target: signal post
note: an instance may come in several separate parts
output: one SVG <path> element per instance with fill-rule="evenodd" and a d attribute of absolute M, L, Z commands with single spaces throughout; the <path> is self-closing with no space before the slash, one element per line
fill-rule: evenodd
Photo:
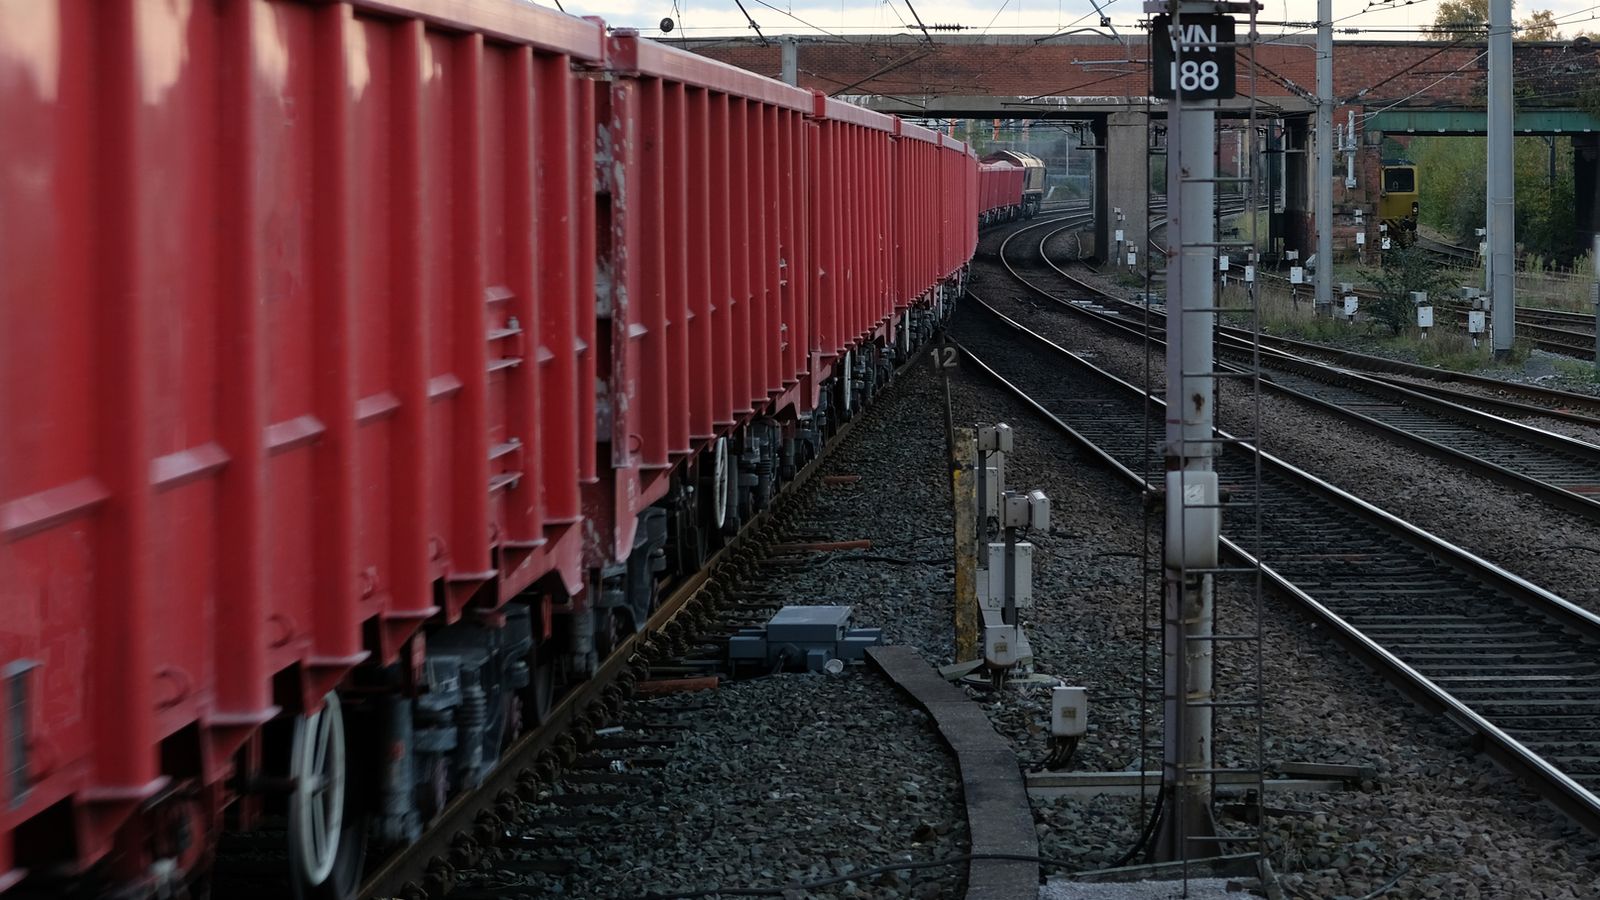
<path fill-rule="evenodd" d="M 1168 165 L 1166 412 L 1164 455 L 1165 522 L 1163 625 L 1163 692 L 1164 718 L 1161 814 L 1154 854 L 1159 861 L 1190 859 L 1213 855 L 1215 827 L 1211 816 L 1214 610 L 1213 570 L 1217 568 L 1220 527 L 1214 432 L 1216 385 L 1213 351 L 1216 301 L 1213 276 L 1218 249 L 1214 219 L 1216 193 L 1215 130 L 1218 101 L 1236 96 L 1235 12 L 1250 15 L 1254 3 L 1172 1 L 1145 3 L 1144 11 L 1151 14 L 1152 95 L 1168 99 Z"/>

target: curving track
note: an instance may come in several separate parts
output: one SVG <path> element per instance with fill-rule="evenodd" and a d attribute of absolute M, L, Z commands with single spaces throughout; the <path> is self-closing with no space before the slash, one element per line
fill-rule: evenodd
<path fill-rule="evenodd" d="M 1542 430 L 1438 396 L 1268 348 L 1257 349 L 1251 331 L 1220 326 L 1217 336 L 1217 355 L 1223 366 L 1242 375 L 1259 365 L 1265 388 L 1310 404 L 1372 432 L 1400 440 L 1421 451 L 1518 488 L 1600 522 L 1600 447 Z M 1160 344 L 1166 315 L 1159 310 L 1121 300 L 1073 277 L 1046 254 L 1045 247 L 1060 229 L 1049 231 L 1034 249 L 1043 266 L 1024 278 L 1007 256 L 1009 245 L 1033 229 L 1020 229 L 1001 247 L 1001 260 L 1025 286 L 1055 306 L 1125 339 Z M 1095 303 L 1062 300 L 1063 288 L 1080 296 L 1087 293 Z"/>
<path fill-rule="evenodd" d="M 1600 396 L 1571 392 L 1463 372 L 1434 368 L 1399 360 L 1291 338 L 1262 334 L 1258 341 L 1266 348 L 1343 369 L 1362 372 L 1367 376 L 1457 404 L 1514 419 L 1549 418 L 1600 428 Z M 1080 213 L 1032 223 L 1012 233 L 1056 225 L 1037 245 L 1041 248 L 1057 235 L 1092 222 L 1092 216 Z M 1069 293 L 1075 297 L 1087 295 L 1102 298 L 1115 305 L 1128 303 L 1080 281 Z M 1578 327 L 1569 323 L 1587 318 L 1585 314 L 1543 310 L 1538 312 L 1566 317 L 1569 329 Z M 1247 329 L 1232 329 L 1241 339 L 1249 340 Z M 1055 264 L 1040 250 L 1040 260 Z M 1267 279 L 1278 277 L 1269 272 L 1261 273 Z M 1139 304 L 1128 304 L 1139 310 Z M 1585 337 L 1592 341 L 1592 332 Z"/>
<path fill-rule="evenodd" d="M 1217 467 L 1242 512 L 1224 511 L 1224 547 L 1237 561 L 1254 562 L 1235 540 L 1243 527 L 1255 532 L 1250 502 L 1260 500 L 1263 539 L 1259 561 L 1268 580 L 1414 699 L 1477 736 L 1486 752 L 1592 831 L 1600 827 L 1600 666 L 1595 661 L 1600 619 L 1557 596 L 1354 497 L 1242 442 L 1224 443 Z M 958 313 L 952 332 L 979 368 L 1040 411 L 1141 490 L 1150 490 L 1142 467 L 1159 463 L 1164 410 L 1161 400 L 1105 372 L 972 298 Z M 1260 497 L 1253 493 L 1259 459 Z"/>
<path fill-rule="evenodd" d="M 1519 305 L 1516 309 L 1517 334 L 1530 340 L 1535 348 L 1548 352 L 1586 359 L 1595 359 L 1595 316 L 1590 313 L 1532 307 Z M 1475 261 L 1476 252 L 1419 238 L 1419 245 L 1435 254 L 1444 265 L 1455 269 L 1462 266 L 1460 253 L 1470 254 Z M 1464 329 L 1469 307 L 1462 303 L 1446 299 L 1440 305 L 1456 318 L 1457 324 Z M 1375 300 L 1378 295 L 1370 290 L 1357 288 L 1350 293 L 1365 301 Z M 1285 279 L 1275 273 L 1262 272 L 1263 279 L 1287 283 Z"/>

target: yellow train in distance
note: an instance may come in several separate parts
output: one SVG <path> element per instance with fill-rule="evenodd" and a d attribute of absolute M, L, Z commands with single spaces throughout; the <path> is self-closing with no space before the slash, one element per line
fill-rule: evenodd
<path fill-rule="evenodd" d="M 1378 220 L 1388 226 L 1388 234 L 1402 245 L 1409 245 L 1415 236 L 1420 211 L 1418 169 L 1417 164 L 1405 159 L 1387 159 L 1382 161 L 1378 210 Z"/>

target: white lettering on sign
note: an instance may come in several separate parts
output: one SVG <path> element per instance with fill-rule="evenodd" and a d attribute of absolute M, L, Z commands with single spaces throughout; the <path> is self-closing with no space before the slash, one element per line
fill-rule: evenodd
<path fill-rule="evenodd" d="M 1232 97 L 1235 93 L 1235 21 L 1226 15 L 1187 15 L 1177 22 L 1164 13 L 1154 18 L 1150 26 L 1158 33 L 1164 32 L 1166 39 L 1153 43 L 1154 57 L 1152 61 L 1153 91 L 1156 96 L 1171 97 L 1180 94 L 1198 99 Z"/>
<path fill-rule="evenodd" d="M 1185 58 L 1181 63 L 1175 61 L 1170 64 L 1170 82 L 1186 92 L 1215 91 L 1220 83 L 1219 64 L 1214 60 L 1199 61 Z M 1182 27 L 1184 47 L 1191 50 L 1201 49 L 1213 54 L 1217 53 L 1218 27 L 1214 24 L 1208 26 L 1189 24 Z M 1175 56 L 1178 48 L 1174 43 Z"/>

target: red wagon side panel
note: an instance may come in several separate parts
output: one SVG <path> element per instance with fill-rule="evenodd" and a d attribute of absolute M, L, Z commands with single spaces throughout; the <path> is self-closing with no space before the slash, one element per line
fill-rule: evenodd
<path fill-rule="evenodd" d="M 0 49 L 0 115 L 11 125 L 0 138 L 6 167 L 0 188 L 0 594 L 0 689 L 23 695 L 28 743 L 24 794 L 0 784 L 0 887 L 12 877 L 11 838 L 18 825 L 64 797 L 74 797 L 81 864 L 102 856 L 118 826 L 162 784 L 162 741 L 199 739 L 200 780 L 213 783 L 250 730 L 274 714 L 273 676 L 291 670 L 309 706 L 367 655 L 365 624 L 378 621 L 380 655 L 392 659 L 401 640 L 434 612 L 435 578 L 447 578 L 450 613 L 503 574 L 519 584 L 557 568 L 576 587 L 579 558 L 543 550 L 550 527 L 576 522 L 577 443 L 563 444 L 578 411 L 561 409 L 577 392 L 577 245 L 563 243 L 579 214 L 573 60 L 600 59 L 600 26 L 537 10 L 437 1 L 349 4 L 260 1 L 194 5 L 46 0 L 0 7 L 0 29 L 35 37 Z M 569 195 L 537 191 L 530 161 L 538 153 L 553 184 L 574 187 Z M 490 548 L 513 552 L 528 567 L 516 576 L 496 570 Z M 532 146 L 535 117 L 544 130 L 563 123 L 567 137 Z"/>
<path fill-rule="evenodd" d="M 610 470 L 587 491 L 597 537 L 590 558 L 625 558 L 632 547 L 637 514 L 668 492 L 672 467 L 728 425 L 766 409 L 799 379 L 809 362 L 790 348 L 791 337 L 807 333 L 792 321 L 806 305 L 806 285 L 790 283 L 787 270 L 806 255 L 795 209 L 793 171 L 807 157 L 798 124 L 811 102 L 810 94 L 699 56 L 619 33 L 608 41 L 608 65 L 619 76 L 602 89 L 609 130 L 603 150 L 606 210 L 613 224 L 607 244 L 598 251 L 600 310 L 613 321 L 611 337 L 596 359 L 610 402 Z"/>
<path fill-rule="evenodd" d="M 527 4 L 478 0 L 233 0 L 223 3 L 34 0 L 1 4 L 0 72 L 0 444 L 0 704 L 21 698 L 24 736 L 0 715 L 0 770 L 22 778 L 0 780 L 0 891 L 22 875 L 15 833 L 52 805 L 70 803 L 79 866 L 102 859 L 146 801 L 175 780 L 218 798 L 240 748 L 284 704 L 311 711 L 360 662 L 396 663 L 421 629 L 473 620 L 524 591 L 571 597 L 582 615 L 588 578 L 631 553 L 639 518 L 706 443 L 762 416 L 794 427 L 846 352 L 895 333 L 898 315 L 964 266 L 976 241 L 978 173 L 968 148 L 944 136 L 690 54 Z"/>

